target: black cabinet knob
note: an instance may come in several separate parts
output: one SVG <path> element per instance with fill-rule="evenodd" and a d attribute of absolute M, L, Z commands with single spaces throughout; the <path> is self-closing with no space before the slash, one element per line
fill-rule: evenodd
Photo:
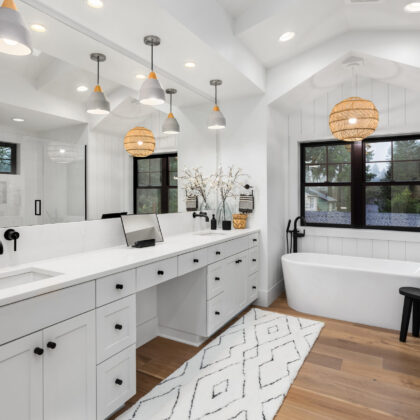
<path fill-rule="evenodd" d="M 116 289 L 118 290 L 122 290 L 124 288 L 123 284 L 116 284 Z"/>
<path fill-rule="evenodd" d="M 256 262 L 258 260 L 256 259 L 252 259 L 253 262 Z"/>
<path fill-rule="evenodd" d="M 238 264 L 242 263 L 242 259 L 241 261 L 240 259 L 236 261 L 236 264 Z"/>
<path fill-rule="evenodd" d="M 253 242 L 257 242 L 257 239 L 253 239 Z"/>
<path fill-rule="evenodd" d="M 215 281 L 220 281 L 220 277 L 215 277 Z"/>
<path fill-rule="evenodd" d="M 54 342 L 51 342 L 51 341 L 47 343 L 47 348 L 51 349 L 55 349 L 57 346 L 58 345 Z"/>
<path fill-rule="evenodd" d="M 221 255 L 221 252 L 220 251 L 216 251 L 216 255 Z"/>
<path fill-rule="evenodd" d="M 220 315 L 220 312 L 219 311 L 215 311 L 215 315 Z"/>
<path fill-rule="evenodd" d="M 120 324 L 116 324 L 115 327 L 116 330 L 122 330 L 123 326 Z"/>
<path fill-rule="evenodd" d="M 44 351 L 42 348 L 38 347 L 37 346 L 34 350 L 34 353 L 39 356 L 43 355 Z"/>
<path fill-rule="evenodd" d="M 193 262 L 195 263 L 199 263 L 199 259 L 194 259 Z"/>
<path fill-rule="evenodd" d="M 119 379 L 116 379 L 115 381 L 115 385 L 116 384 L 120 386 L 123 384 L 123 380 Z"/>
<path fill-rule="evenodd" d="M 160 270 L 158 270 L 157 273 L 159 275 L 164 275 L 164 271 Z"/>
<path fill-rule="evenodd" d="M 254 289 L 254 290 L 258 288 L 255 286 L 253 286 L 252 289 Z"/>

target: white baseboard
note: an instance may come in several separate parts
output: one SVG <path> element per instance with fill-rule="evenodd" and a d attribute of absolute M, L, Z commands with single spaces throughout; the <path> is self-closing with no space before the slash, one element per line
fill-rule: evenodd
<path fill-rule="evenodd" d="M 269 307 L 284 291 L 284 282 L 282 281 L 278 281 L 272 288 L 267 291 L 268 290 L 259 290 L 259 293 L 257 301 L 255 303 L 256 305 L 264 307 Z"/>
<path fill-rule="evenodd" d="M 159 329 L 158 324 L 158 320 L 157 316 L 141 324 L 137 325 L 137 348 L 145 344 L 159 335 L 158 333 Z"/>
<path fill-rule="evenodd" d="M 159 336 L 165 338 L 175 341 L 190 345 L 197 347 L 204 343 L 207 339 L 206 337 L 202 337 L 197 335 L 181 331 L 176 330 L 168 327 L 159 326 Z"/>

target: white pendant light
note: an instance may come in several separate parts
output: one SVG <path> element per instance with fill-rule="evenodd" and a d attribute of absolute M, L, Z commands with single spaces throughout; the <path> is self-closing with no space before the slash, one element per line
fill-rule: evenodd
<path fill-rule="evenodd" d="M 177 93 L 177 89 L 166 89 L 166 93 L 170 95 L 170 112 L 168 116 L 163 125 L 162 131 L 166 134 L 179 134 L 180 132 L 180 128 L 179 124 L 174 116 L 172 112 L 172 96 Z"/>
<path fill-rule="evenodd" d="M 100 75 L 99 70 L 100 66 L 100 62 L 104 62 L 106 59 L 106 55 L 99 53 L 92 53 L 90 57 L 93 61 L 97 62 L 97 84 L 94 89 L 88 100 L 87 105 L 87 113 L 95 115 L 105 115 L 109 114 L 110 110 L 110 104 L 106 98 L 100 86 Z"/>
<path fill-rule="evenodd" d="M 217 87 L 221 85 L 223 81 L 219 80 L 211 80 L 209 84 L 215 87 L 215 104 L 211 113 L 208 120 L 208 129 L 215 130 L 224 129 L 226 126 L 226 120 L 219 107 L 217 101 Z"/>
<path fill-rule="evenodd" d="M 144 38 L 144 43 L 151 47 L 151 71 L 149 74 L 148 79 L 144 81 L 140 89 L 139 99 L 140 103 L 146 105 L 150 105 L 154 106 L 163 104 L 165 101 L 165 93 L 154 71 L 154 59 L 153 55 L 154 47 L 160 45 L 161 41 L 159 37 L 153 35 L 149 35 Z"/>
<path fill-rule="evenodd" d="M 32 51 L 31 35 L 29 30 L 21 15 L 17 10 L 14 0 L 4 0 L 2 5 L 0 8 L 0 52 L 11 55 L 21 56 L 30 55 Z"/>

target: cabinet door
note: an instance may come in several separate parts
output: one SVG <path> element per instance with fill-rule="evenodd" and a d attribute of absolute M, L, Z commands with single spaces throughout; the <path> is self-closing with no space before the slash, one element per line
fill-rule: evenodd
<path fill-rule="evenodd" d="M 246 307 L 247 303 L 248 274 L 248 252 L 244 252 L 237 255 L 235 259 L 235 271 L 234 278 L 236 290 L 236 295 L 235 293 L 236 301 L 236 313 L 237 313 Z"/>
<path fill-rule="evenodd" d="M 42 354 L 37 355 L 33 352 L 37 347 L 42 353 L 42 332 L 38 332 L 0 347 L 0 418 L 4 419 L 35 420 L 42 420 L 43 416 L 43 388 L 42 375 L 43 359 Z"/>
<path fill-rule="evenodd" d="M 95 312 L 92 311 L 53 326 L 44 330 L 44 420 L 93 420 L 96 416 L 96 367 L 95 334 Z"/>

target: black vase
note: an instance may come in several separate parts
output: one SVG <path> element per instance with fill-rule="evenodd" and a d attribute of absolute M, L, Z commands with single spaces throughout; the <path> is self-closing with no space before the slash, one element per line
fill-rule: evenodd
<path fill-rule="evenodd" d="M 225 230 L 231 230 L 231 221 L 225 220 L 223 221 L 222 222 L 222 229 Z"/>

